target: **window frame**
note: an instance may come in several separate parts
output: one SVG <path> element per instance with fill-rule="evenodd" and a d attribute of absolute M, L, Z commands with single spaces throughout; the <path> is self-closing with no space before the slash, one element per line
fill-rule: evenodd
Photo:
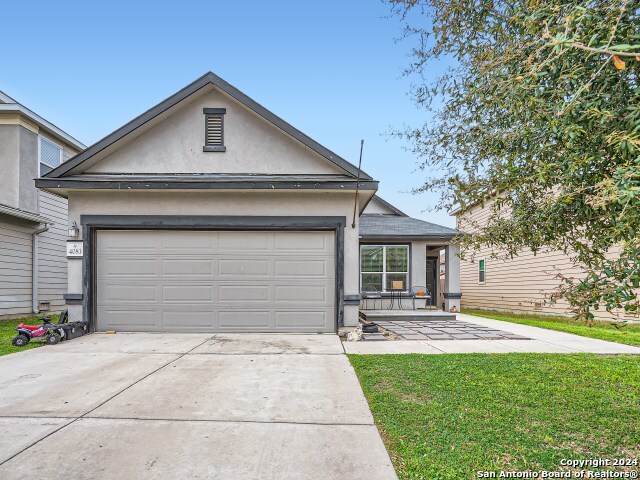
<path fill-rule="evenodd" d="M 64 150 L 63 146 L 58 143 L 50 138 L 41 134 L 38 134 L 38 145 L 37 152 L 38 170 L 39 178 L 46 174 L 58 167 L 64 163 Z M 57 166 L 53 166 L 41 160 L 41 155 L 42 151 L 41 147 L 41 143 L 43 140 L 58 148 L 60 152 L 59 157 L 59 162 Z M 49 172 L 42 173 L 41 168 L 42 163 L 43 164 L 50 168 Z"/>
<path fill-rule="evenodd" d="M 406 275 L 406 279 L 404 287 L 405 290 L 410 290 L 411 286 L 411 264 L 412 252 L 410 243 L 361 243 L 359 253 L 359 270 L 360 274 L 359 279 L 361 292 L 363 283 L 362 279 L 364 274 L 375 274 L 383 276 L 381 282 L 382 288 L 381 292 L 388 292 L 387 287 L 387 274 L 396 275 Z M 383 252 L 382 265 L 382 272 L 362 272 L 362 255 L 363 247 L 377 247 L 382 248 Z M 407 268 L 406 272 L 387 271 L 387 247 L 407 247 Z"/>
<path fill-rule="evenodd" d="M 486 283 L 486 258 L 484 257 L 480 257 L 482 258 L 478 258 L 478 284 L 481 285 L 485 285 Z M 481 278 L 481 273 L 482 275 L 482 281 Z"/>
<path fill-rule="evenodd" d="M 226 108 L 203 108 L 204 120 L 204 141 L 203 152 L 226 152 L 225 139 L 225 122 Z M 207 144 L 208 132 L 208 125 L 210 117 L 220 118 L 221 124 L 221 144 L 219 145 Z"/>

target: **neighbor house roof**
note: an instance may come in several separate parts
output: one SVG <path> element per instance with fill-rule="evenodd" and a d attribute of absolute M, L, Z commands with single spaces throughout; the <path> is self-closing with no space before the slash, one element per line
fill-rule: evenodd
<path fill-rule="evenodd" d="M 47 133 L 65 142 L 79 150 L 83 150 L 87 147 L 82 143 L 58 127 L 38 115 L 0 90 L 0 113 L 4 112 L 21 115 L 37 125 Z"/>
<path fill-rule="evenodd" d="M 349 176 L 358 177 L 358 171 L 357 167 L 312 139 L 273 113 L 221 78 L 210 71 L 187 86 L 134 119 L 58 167 L 46 174 L 44 178 L 60 178 L 70 173 L 75 175 L 79 166 L 97 154 L 149 122 L 169 109 L 206 86 L 213 85 L 245 106 L 310 149 L 339 167 Z M 359 175 L 362 180 L 372 180 L 372 178 L 361 170 Z"/>
<path fill-rule="evenodd" d="M 9 216 L 35 223 L 45 223 L 51 225 L 55 223 L 48 218 L 34 213 L 12 207 L 6 205 L 0 204 L 0 214 Z"/>
<path fill-rule="evenodd" d="M 457 230 L 425 221 L 406 216 L 397 215 L 365 214 L 360 217 L 360 236 L 365 239 L 397 237 L 423 237 L 443 239 L 450 239 L 462 233 Z"/>

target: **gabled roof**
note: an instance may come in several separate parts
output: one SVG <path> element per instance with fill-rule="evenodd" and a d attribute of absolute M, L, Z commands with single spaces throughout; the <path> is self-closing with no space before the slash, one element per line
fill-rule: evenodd
<path fill-rule="evenodd" d="M 381 204 L 395 213 L 396 215 L 401 216 L 407 217 L 408 215 L 403 212 L 393 205 L 383 199 L 380 196 L 376 195 L 373 197 Z"/>
<path fill-rule="evenodd" d="M 406 216 L 401 216 L 374 214 L 366 214 L 360 216 L 359 227 L 360 235 L 363 239 L 386 238 L 395 237 L 410 238 L 421 237 L 443 239 L 450 239 L 462 234 L 458 230 Z"/>
<path fill-rule="evenodd" d="M 1 91 L 0 92 L 0 112 L 7 112 L 16 113 L 22 115 L 40 127 L 48 133 L 64 141 L 78 150 L 82 150 L 87 147 L 82 143 L 64 131 L 35 113 L 8 95 Z"/>
<path fill-rule="evenodd" d="M 195 81 L 134 119 L 58 167 L 46 174 L 44 178 L 59 178 L 64 176 L 98 153 L 122 139 L 129 134 L 201 89 L 209 85 L 213 85 L 278 128 L 342 169 L 350 176 L 357 177 L 359 172 L 357 167 L 320 144 L 265 108 L 212 72 L 208 72 Z M 363 180 L 373 180 L 370 176 L 361 171 L 359 176 Z"/>

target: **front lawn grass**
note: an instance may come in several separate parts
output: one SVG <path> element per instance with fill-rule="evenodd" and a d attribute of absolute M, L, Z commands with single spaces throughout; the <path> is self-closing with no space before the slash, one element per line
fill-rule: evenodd
<path fill-rule="evenodd" d="M 591 327 L 584 322 L 568 317 L 513 313 L 488 310 L 465 308 L 462 313 L 477 316 L 560 331 L 587 337 L 621 343 L 629 345 L 640 346 L 640 323 L 630 323 L 620 326 L 618 321 L 618 329 L 613 325 L 614 321 L 595 320 Z"/>
<path fill-rule="evenodd" d="M 640 357 L 631 355 L 609 356 L 589 354 L 516 354 L 397 355 L 348 355 L 356 371 L 372 412 L 400 479 L 477 479 L 477 471 L 561 470 L 560 459 L 610 458 L 640 458 Z"/>
<path fill-rule="evenodd" d="M 44 315 L 40 316 L 7 320 L 0 320 L 0 356 L 13 353 L 27 349 L 34 348 L 44 345 L 44 343 L 40 340 L 31 341 L 26 347 L 14 347 L 11 342 L 12 340 L 17 334 L 15 327 L 20 323 L 36 325 L 41 323 Z M 59 315 L 50 315 L 53 322 L 57 322 Z"/>

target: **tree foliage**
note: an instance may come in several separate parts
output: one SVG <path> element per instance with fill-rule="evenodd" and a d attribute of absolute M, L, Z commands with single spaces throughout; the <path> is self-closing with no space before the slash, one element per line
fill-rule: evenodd
<path fill-rule="evenodd" d="M 638 290 L 640 283 L 640 60 L 640 1 L 518 0 L 509 1 L 487 0 L 389 0 L 394 13 L 404 19 L 405 37 L 413 41 L 412 62 L 406 73 L 419 79 L 412 92 L 417 103 L 431 112 L 430 120 L 422 126 L 395 132 L 408 141 L 430 175 L 421 190 L 440 190 L 439 209 L 462 209 L 491 200 L 489 221 L 472 236 L 463 239 L 463 252 L 488 246 L 512 256 L 526 248 L 538 252 L 547 248 L 562 250 L 588 273 L 581 279 L 564 279 L 557 292 L 571 303 L 579 317 L 590 319 L 594 308 L 624 309 L 631 314 L 639 311 Z M 428 79 L 435 61 L 451 60 L 454 65 L 436 79 Z"/>

